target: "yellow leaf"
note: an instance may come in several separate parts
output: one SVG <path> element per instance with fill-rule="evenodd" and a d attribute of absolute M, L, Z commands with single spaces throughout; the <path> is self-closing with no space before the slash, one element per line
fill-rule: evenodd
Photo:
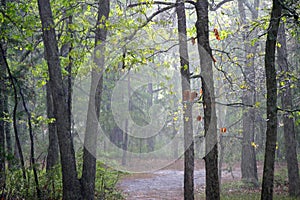
<path fill-rule="evenodd" d="M 249 59 L 253 57 L 255 56 L 253 55 L 255 54 L 251 53 L 246 56 L 248 60 Z"/>
<path fill-rule="evenodd" d="M 254 106 L 257 108 L 260 107 L 261 103 L 260 102 L 256 102 Z"/>
<path fill-rule="evenodd" d="M 255 142 L 251 142 L 251 146 L 253 146 L 255 148 L 259 147 L 258 146 Z"/>

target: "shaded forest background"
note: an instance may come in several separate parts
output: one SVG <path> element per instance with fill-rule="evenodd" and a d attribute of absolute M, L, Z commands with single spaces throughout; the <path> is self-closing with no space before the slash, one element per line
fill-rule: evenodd
<path fill-rule="evenodd" d="M 121 176 L 127 173 L 158 170 L 179 159 L 184 159 L 184 199 L 194 199 L 196 194 L 194 186 L 194 161 L 204 159 L 206 174 L 205 199 L 219 199 L 222 186 L 221 167 L 227 165 L 229 172 L 234 164 L 240 163 L 243 183 L 255 188 L 262 187 L 260 199 L 272 199 L 274 187 L 274 162 L 287 162 L 286 173 L 288 184 L 288 194 L 293 197 L 300 197 L 299 161 L 300 127 L 300 79 L 300 40 L 299 23 L 300 3 L 295 0 L 284 0 L 262 1 L 258 0 L 188 1 L 111 1 L 107 0 L 91 1 L 58 0 L 18 1 L 1 0 L 0 13 L 0 83 L 0 193 L 2 199 L 120 199 L 125 198 L 115 187 Z M 263 176 L 261 181 L 257 171 L 257 162 L 264 162 Z"/>

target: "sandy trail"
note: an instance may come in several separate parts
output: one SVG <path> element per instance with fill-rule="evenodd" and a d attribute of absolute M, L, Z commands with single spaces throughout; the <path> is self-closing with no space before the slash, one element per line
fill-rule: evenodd
<path fill-rule="evenodd" d="M 124 195 L 127 200 L 134 200 L 138 199 L 149 200 L 183 200 L 183 180 L 184 182 L 183 161 L 177 161 L 172 165 L 166 168 L 154 172 L 142 174 L 131 174 L 122 178 L 118 184 L 118 188 L 122 190 Z M 205 188 L 205 176 L 204 163 L 201 161 L 195 165 L 196 167 L 194 177 L 195 188 L 197 192 L 204 192 Z M 239 180 L 241 176 L 239 167 L 237 166 L 233 168 L 232 172 L 230 172 L 224 167 L 222 171 L 222 181 L 235 180 Z"/>

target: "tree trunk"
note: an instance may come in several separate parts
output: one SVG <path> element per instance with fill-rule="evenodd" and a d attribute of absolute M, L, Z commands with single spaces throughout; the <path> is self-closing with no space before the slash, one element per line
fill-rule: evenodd
<path fill-rule="evenodd" d="M 266 136 L 265 157 L 264 164 L 263 177 L 261 197 L 262 200 L 273 200 L 273 191 L 274 171 L 275 153 L 276 149 L 277 131 L 277 86 L 276 81 L 275 58 L 275 50 L 279 24 L 282 9 L 278 0 L 273 0 L 273 4 L 269 28 L 268 28 L 265 53 L 265 71 L 266 75 L 267 97 L 267 127 Z"/>
<path fill-rule="evenodd" d="M 5 150 L 5 129 L 4 114 L 5 88 L 5 79 L 6 73 L 5 75 L 6 70 L 6 66 L 4 60 L 4 55 L 2 55 L 3 51 L 1 51 L 0 54 L 1 54 L 0 63 L 0 197 L 3 197 L 1 196 L 5 194 L 1 193 L 4 191 L 6 182 L 6 170 L 5 163 L 6 159 Z"/>
<path fill-rule="evenodd" d="M 50 4 L 49 0 L 38 0 L 38 4 L 40 17 L 42 24 L 43 39 L 45 48 L 45 58 L 47 62 L 48 66 L 49 76 L 49 82 L 53 99 L 55 121 L 57 128 L 57 133 L 59 145 L 61 161 L 62 170 L 63 194 L 63 199 L 69 200 L 82 199 L 81 192 L 80 183 L 77 177 L 75 154 L 73 144 L 71 133 L 71 123 L 68 116 L 69 112 L 68 111 L 66 100 L 66 95 L 63 88 L 63 81 L 59 57 L 58 46 L 54 27 L 54 23 Z"/>
<path fill-rule="evenodd" d="M 294 118 L 291 118 L 289 113 L 284 113 L 283 115 L 284 133 L 286 154 L 286 158 L 288 169 L 289 191 L 289 196 L 300 196 L 300 187 L 299 170 L 297 158 L 297 146 L 295 132 L 294 122 Z M 284 88 L 280 95 L 281 97 L 282 109 L 292 109 L 293 102 L 292 101 L 292 94 L 290 81 L 287 74 L 291 71 L 288 66 L 287 54 L 286 37 L 285 33 L 284 22 L 282 22 L 279 28 L 278 41 L 282 47 L 277 46 L 277 50 L 278 56 L 277 61 L 279 69 L 283 74 L 282 80 L 280 80 L 284 82 Z"/>
<path fill-rule="evenodd" d="M 46 171 L 49 172 L 57 163 L 58 165 L 58 160 L 59 152 L 57 135 L 56 124 L 56 122 L 53 122 L 48 124 L 48 132 L 49 142 L 47 160 Z M 50 84 L 48 82 L 46 86 L 47 110 L 47 115 L 48 119 L 53 119 L 54 117 L 54 113 L 53 100 L 51 92 Z"/>
<path fill-rule="evenodd" d="M 125 166 L 127 162 L 127 158 L 128 142 L 129 138 L 128 134 L 129 132 L 129 128 L 128 119 L 126 119 L 125 122 L 124 127 L 125 131 L 123 131 L 123 135 L 122 154 L 122 165 Z M 130 73 L 128 73 L 127 78 L 127 93 L 128 97 L 130 96 L 130 92 L 131 86 L 130 77 L 131 79 Z M 128 110 L 130 111 L 132 110 L 132 106 L 131 99 L 129 99 Z"/>
<path fill-rule="evenodd" d="M 254 123 L 255 119 L 255 112 L 254 108 L 243 108 L 243 135 L 241 167 L 242 177 L 243 180 L 254 185 L 254 186 L 258 187 L 258 182 L 257 169 L 255 148 L 252 144 L 254 141 L 254 137 L 255 127 Z M 249 33 L 242 32 L 245 51 L 244 60 L 245 58 L 244 77 L 245 83 L 247 86 L 243 93 L 242 101 L 244 105 L 254 105 L 255 101 L 255 73 L 254 64 L 255 60 L 256 46 L 251 46 L 250 43 Z M 245 26 L 247 22 L 246 19 L 245 7 L 244 9 L 243 1 L 238 1 L 238 6 L 241 19 L 241 24 Z M 252 17 L 255 21 L 258 15 L 258 11 L 254 7 L 255 13 L 252 13 Z M 259 7 L 257 2 L 255 7 Z"/>
<path fill-rule="evenodd" d="M 193 136 L 192 103 L 188 101 L 190 99 L 185 97 L 185 93 L 191 91 L 190 84 L 190 79 L 189 62 L 187 42 L 186 21 L 186 17 L 184 3 L 180 2 L 176 9 L 178 21 L 179 52 L 180 56 L 180 61 L 181 81 L 183 101 L 183 110 L 184 132 L 184 151 L 185 149 L 184 156 L 184 200 L 194 200 L 194 145 Z"/>
<path fill-rule="evenodd" d="M 147 103 L 148 105 L 149 110 L 153 104 L 153 90 L 152 83 L 148 83 L 148 89 L 147 91 L 149 96 L 148 99 Z M 150 137 L 148 138 L 147 139 L 147 146 L 148 152 L 153 152 L 155 147 L 155 137 Z"/>
<path fill-rule="evenodd" d="M 204 119 L 205 141 L 205 151 L 206 155 L 204 159 L 205 160 L 206 176 L 206 199 L 212 200 L 216 200 L 220 199 L 220 192 L 218 170 L 218 157 L 217 130 L 217 122 L 215 104 L 214 89 L 214 85 L 212 63 L 212 51 L 209 44 L 208 7 L 208 0 L 198 0 L 196 3 L 197 20 L 196 25 L 197 34 L 198 50 L 200 58 L 201 74 L 203 97 Z"/>
<path fill-rule="evenodd" d="M 98 15 L 96 27 L 94 58 L 94 62 L 98 68 L 92 70 L 91 75 L 92 77 L 90 90 L 88 110 L 86 130 L 84 140 L 83 162 L 82 177 L 81 181 L 83 198 L 86 199 L 94 199 L 95 189 L 96 163 L 96 150 L 97 144 L 98 124 L 100 109 L 101 99 L 103 84 L 104 62 L 105 42 L 107 34 L 107 30 L 105 27 L 105 22 L 108 18 L 109 10 L 110 9 L 109 0 L 99 0 L 98 7 Z M 105 28 L 100 28 L 101 23 Z"/>
<path fill-rule="evenodd" d="M 7 161 L 8 165 L 8 169 L 12 169 L 14 161 L 12 145 L 12 142 L 10 130 L 11 130 L 10 125 L 11 127 L 10 122 L 6 121 L 4 123 L 5 130 L 6 148 Z M 8 97 L 6 94 L 4 97 L 4 113 L 9 113 L 8 106 Z M 5 93 L 7 94 L 8 89 L 7 88 L 7 83 L 5 83 Z"/>
<path fill-rule="evenodd" d="M 19 135 L 17 127 L 17 116 L 18 98 L 17 89 L 13 79 L 12 80 L 12 75 L 9 69 L 9 68 L 6 57 L 5 56 L 5 51 L 4 51 L 2 43 L 0 43 L 0 62 L 1 66 L 5 66 L 5 70 L 8 72 L 12 86 L 13 86 L 14 96 L 14 100 L 13 119 L 13 123 L 15 136 L 16 146 L 16 151 L 18 154 L 20 160 L 22 172 L 24 183 L 26 186 L 26 174 L 24 158 L 23 153 L 21 146 L 21 141 L 20 143 Z"/>

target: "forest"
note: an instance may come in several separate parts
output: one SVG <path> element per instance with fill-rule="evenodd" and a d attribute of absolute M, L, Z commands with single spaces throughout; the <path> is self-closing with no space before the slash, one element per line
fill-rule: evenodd
<path fill-rule="evenodd" d="M 260 199 L 265 200 L 282 199 L 291 200 L 300 198 L 300 18 L 300 2 L 296 0 L 106 0 L 0 0 L 0 200 L 31 199 L 44 200 L 102 200 L 143 199 L 186 200 L 202 199 L 211 200 Z"/>

